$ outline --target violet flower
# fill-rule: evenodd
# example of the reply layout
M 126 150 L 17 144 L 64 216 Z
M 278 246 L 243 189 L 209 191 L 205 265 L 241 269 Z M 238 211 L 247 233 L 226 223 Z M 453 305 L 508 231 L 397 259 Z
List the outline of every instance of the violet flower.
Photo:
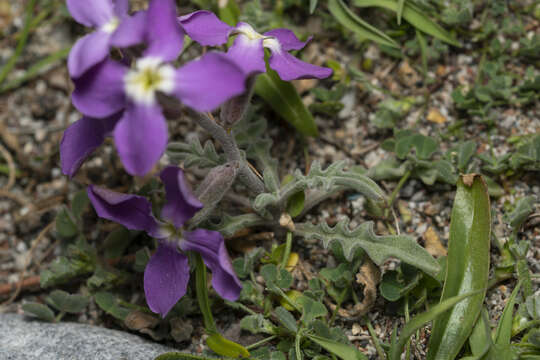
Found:
M 71 78 L 76 78 L 80 77 L 93 66 L 106 59 L 112 46 L 125 47 L 133 45 L 142 41 L 142 29 L 146 20 L 144 12 L 137 13 L 132 17 L 128 15 L 129 7 L 128 0 L 67 0 L 67 6 L 70 13 L 77 22 L 87 27 L 96 27 L 95 31 L 86 35 L 77 41 L 70 52 L 68 59 L 68 67 Z
M 225 299 L 232 301 L 238 299 L 241 289 L 241 284 L 234 272 L 223 238 L 219 232 L 202 229 L 191 231 L 182 231 L 182 225 L 204 206 L 190 191 L 180 168 L 171 166 L 161 172 L 160 177 L 165 186 L 166 194 L 166 202 L 161 211 L 161 217 L 165 222 L 157 221 L 152 212 L 151 203 L 142 196 L 124 194 L 93 186 L 88 186 L 88 195 L 99 217 L 114 221 L 132 230 L 143 230 L 159 241 L 159 246 L 147 264 L 144 274 L 144 287 L 147 303 L 151 310 L 165 317 L 179 299 L 185 295 L 190 273 L 186 251 L 195 251 L 200 253 L 205 264 L 212 272 L 212 285 L 218 294 Z
M 92 67 L 81 76 L 74 79 L 75 89 L 72 95 L 72 103 L 86 117 L 80 120 L 86 124 L 73 124 L 65 133 L 61 145 L 62 171 L 71 177 L 91 151 L 101 144 L 105 136 L 112 132 L 116 147 L 126 171 L 133 175 L 143 175 L 149 172 L 162 155 L 166 147 L 168 135 L 166 122 L 156 97 L 156 93 L 160 92 L 177 98 L 186 105 L 198 111 L 211 111 L 228 99 L 245 92 L 245 75 L 239 67 L 224 54 L 212 52 L 177 69 L 167 63 L 177 58 L 182 49 L 185 32 L 177 20 L 174 0 L 151 0 L 147 11 L 136 19 L 147 19 L 143 22 L 131 23 L 133 32 L 141 34 L 147 45 L 142 58 L 135 60 L 131 68 L 124 64 L 107 59 Z M 108 118 L 112 118 L 112 123 L 106 126 L 96 125 L 100 129 L 88 132 L 90 118 Z
M 310 64 L 302 61 L 291 55 L 289 51 L 302 49 L 311 38 L 304 42 L 300 41 L 291 30 L 282 28 L 271 30 L 261 35 L 253 29 L 251 25 L 241 22 L 235 27 L 230 26 L 218 19 L 216 15 L 208 11 L 197 11 L 190 14 L 180 17 L 179 21 L 184 29 L 191 38 L 204 46 L 214 46 L 226 43 L 229 36 L 237 35 L 233 44 L 229 49 L 227 53 L 248 75 L 266 72 L 266 68 L 264 56 L 264 48 L 270 49 L 269 67 L 277 72 L 282 80 L 287 81 L 306 78 L 325 78 L 331 75 L 331 69 Z

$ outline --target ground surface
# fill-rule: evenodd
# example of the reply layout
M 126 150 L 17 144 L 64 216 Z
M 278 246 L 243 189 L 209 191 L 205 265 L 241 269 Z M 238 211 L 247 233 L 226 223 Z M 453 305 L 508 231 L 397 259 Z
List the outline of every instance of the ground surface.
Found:
M 263 109 L 269 122 L 269 133 L 274 141 L 273 153 L 280 159 L 282 176 L 296 168 L 305 169 L 307 161 L 318 160 L 325 164 L 344 159 L 369 169 L 392 155 L 380 145 L 392 135 L 392 128 L 410 129 L 438 140 L 441 155 L 461 141 L 473 140 L 476 145 L 476 154 L 493 152 L 497 157 L 515 152 L 517 140 L 540 133 L 540 105 L 537 100 L 522 106 L 504 100 L 479 117 L 458 109 L 451 93 L 459 87 L 472 88 L 478 80 L 480 68 L 487 59 L 497 60 L 494 55 L 486 54 L 487 42 L 464 41 L 465 47 L 447 49 L 429 61 L 427 78 L 422 75 L 421 59 L 416 55 L 397 59 L 385 54 L 374 44 L 359 45 L 352 39 L 331 31 L 327 34 L 320 15 L 296 24 L 301 33 L 313 33 L 315 38 L 302 55 L 303 59 L 322 64 L 329 60 L 363 71 L 363 78 L 351 75 L 339 100 L 344 104 L 339 113 L 330 116 L 319 113 L 315 116 L 321 137 L 301 141 L 294 129 L 267 109 Z M 40 71 L 40 75 L 0 94 L 0 311 L 22 313 L 21 305 L 29 301 L 42 302 L 51 289 L 42 290 L 39 286 L 39 274 L 58 256 L 64 253 L 66 245 L 56 233 L 54 223 L 56 214 L 72 199 L 74 193 L 90 183 L 99 183 L 122 191 L 132 187 L 132 181 L 122 169 L 111 143 L 101 148 L 72 181 L 60 172 L 58 147 L 63 130 L 80 116 L 70 103 L 71 84 L 64 61 L 57 61 Z M 438 255 L 444 253 L 449 234 L 450 212 L 456 188 L 440 181 L 428 186 L 419 179 L 409 179 L 400 190 L 396 200 L 400 231 L 412 235 Z M 71 45 L 84 29 L 69 20 L 53 0 L 39 5 L 36 14 L 46 11 L 44 19 L 31 33 L 27 44 L 13 69 L 7 76 L 7 82 L 15 80 L 38 60 Z M 539 171 L 520 170 L 492 177 L 499 184 L 497 197 L 492 197 L 493 235 L 501 242 L 508 240 L 511 230 L 503 218 L 515 205 L 517 200 L 529 195 L 540 195 Z M 386 224 L 365 211 L 364 200 L 346 192 L 314 208 L 306 217 L 312 221 L 333 224 L 345 216 L 353 219 L 353 225 L 375 219 L 377 233 L 389 233 Z M 13 55 L 24 21 L 24 1 L 0 0 L 0 66 Z M 306 290 L 308 276 L 324 267 L 336 267 L 336 258 L 316 242 L 299 242 L 293 242 L 293 250 L 300 256 L 294 289 Z M 540 242 L 539 207 L 537 202 L 532 213 L 521 227 L 518 237 L 530 243 L 527 258 L 530 273 L 537 274 L 540 270 Z M 380 294 L 368 315 L 379 339 L 387 341 L 394 326 L 403 322 L 403 317 L 392 310 Z M 338 316 L 336 321 L 353 343 L 375 359 L 376 353 L 365 323 L 361 318 Z M 388 130 L 374 126 L 374 117 L 380 103 L 391 98 L 410 101 L 410 109 L 395 117 L 395 123 Z M 219 326 L 229 338 L 247 345 L 262 338 L 241 331 L 238 314 L 228 311 L 216 311 Z M 491 318 L 496 322 L 516 282 L 513 277 L 489 289 L 486 300 Z M 117 328 L 126 328 L 92 302 L 81 315 L 69 315 L 69 320 Z M 208 137 L 187 115 L 169 124 L 170 135 L 175 141 L 198 136 L 203 140 Z M 194 329 L 174 346 L 197 352 L 203 348 L 201 316 L 192 315 L 185 320 Z M 100 221 L 98 231 L 95 216 L 89 210 L 85 217 L 85 232 L 91 244 L 103 250 L 103 239 L 114 226 Z M 515 85 L 522 79 L 531 63 L 520 57 L 506 56 L 500 71 L 511 73 Z M 295 83 L 307 105 L 319 101 L 311 90 L 316 86 L 329 89 L 338 82 L 329 79 L 321 82 L 305 80 Z M 525 32 L 520 36 L 499 34 L 511 49 L 519 45 L 520 37 L 539 31 L 539 22 L 532 17 L 522 16 L 518 19 Z M 260 238 L 253 243 L 268 249 L 275 237 L 264 228 L 251 231 L 251 236 Z M 135 304 L 144 305 L 139 276 L 128 288 L 134 289 L 125 300 Z M 425 348 L 425 333 L 421 332 L 412 349 L 412 358 L 423 359 Z M 84 281 L 65 284 L 61 288 L 70 292 L 89 293 Z M 380 181 L 381 186 L 390 194 L 400 178 Z M 243 250 L 237 239 L 230 243 L 236 257 Z M 500 255 L 493 245 L 492 264 L 497 264 Z M 396 262 L 384 264 L 385 272 L 395 268 Z M 156 339 L 161 339 L 157 330 L 145 332 Z M 190 180 L 195 181 L 201 174 L 192 171 Z M 533 277 L 534 291 L 539 289 L 538 278 Z M 478 167 L 481 161 L 474 159 L 471 168 Z M 471 28 L 477 27 L 479 19 L 469 23 Z M 175 344 L 169 337 L 166 342 Z

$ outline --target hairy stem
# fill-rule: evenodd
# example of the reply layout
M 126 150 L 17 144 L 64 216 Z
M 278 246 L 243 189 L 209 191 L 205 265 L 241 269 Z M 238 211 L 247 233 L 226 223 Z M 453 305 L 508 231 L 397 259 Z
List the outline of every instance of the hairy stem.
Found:
M 195 119 L 199 125 L 211 134 L 213 138 L 221 144 L 226 157 L 228 161 L 239 161 L 241 165 L 238 176 L 241 182 L 250 190 L 257 195 L 265 191 L 265 188 L 263 183 L 251 169 L 241 155 L 232 131 L 228 133 L 227 131 L 207 115 L 202 113 L 197 113 Z

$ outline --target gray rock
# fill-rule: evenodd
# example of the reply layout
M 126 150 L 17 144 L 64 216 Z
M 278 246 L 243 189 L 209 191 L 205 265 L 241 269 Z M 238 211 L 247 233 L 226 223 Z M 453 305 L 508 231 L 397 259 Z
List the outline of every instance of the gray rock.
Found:
M 152 360 L 160 354 L 176 350 L 159 344 L 152 343 L 130 333 L 83 324 L 64 322 L 55 324 L 43 322 L 15 314 L 0 314 L 0 360 L 82 360 L 86 359 L 99 360 Z

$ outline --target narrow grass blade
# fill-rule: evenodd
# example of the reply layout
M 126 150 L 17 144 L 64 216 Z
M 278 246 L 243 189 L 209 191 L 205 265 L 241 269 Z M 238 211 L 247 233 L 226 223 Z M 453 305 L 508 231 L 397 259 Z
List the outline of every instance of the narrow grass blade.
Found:
M 307 335 L 308 338 L 319 345 L 326 350 L 344 360 L 367 360 L 367 357 L 355 348 L 355 347 L 334 341 L 323 337 L 312 335 Z
M 473 296 L 462 302 L 440 317 L 434 323 L 428 349 L 427 360 L 451 360 L 455 359 L 461 348 L 470 335 L 482 308 L 483 302 L 488 281 L 490 237 L 490 205 L 487 187 L 481 176 L 476 174 L 461 175 L 457 185 L 457 190 L 451 215 L 450 234 L 449 240 L 446 277 L 442 295 L 441 301 L 472 291 L 478 291 L 477 295 Z
M 331 13 L 338 22 L 348 29 L 367 39 L 374 41 L 380 44 L 395 48 L 399 47 L 395 41 L 378 29 L 363 20 L 356 15 L 344 4 L 342 0 L 328 0 L 328 8 Z
M 518 294 L 522 284 L 521 280 L 516 286 L 513 291 L 507 303 L 499 321 L 494 340 L 495 344 L 502 346 L 509 346 L 512 334 L 512 323 L 513 319 L 514 307 L 516 303 L 516 298 Z
M 272 109 L 293 126 L 301 133 L 307 136 L 318 136 L 318 131 L 313 117 L 302 101 L 296 90 L 291 83 L 281 80 L 277 74 L 273 70 L 267 69 L 267 73 L 258 75 L 255 84 L 255 93 L 266 101 L 272 108 Z
M 416 28 L 424 32 L 449 44 L 459 47 L 462 45 L 455 39 L 443 28 L 435 22 L 430 19 L 427 15 L 409 1 L 409 2 L 404 3 L 403 8 L 402 17 Z M 383 7 L 395 12 L 398 12 L 399 8 L 398 0 L 354 0 L 353 5 L 360 7 Z
M 405 2 L 405 0 L 398 0 L 397 15 L 397 21 L 398 25 L 401 25 L 401 22 L 403 10 Z
M 389 357 L 390 360 L 400 360 L 403 349 L 405 345 L 414 332 L 429 322 L 444 314 L 457 304 L 465 300 L 465 299 L 478 293 L 479 292 L 475 291 L 450 298 L 432 307 L 427 311 L 416 316 L 409 321 L 401 330 L 399 339 L 396 343 L 393 333 L 392 338 L 392 342 Z

